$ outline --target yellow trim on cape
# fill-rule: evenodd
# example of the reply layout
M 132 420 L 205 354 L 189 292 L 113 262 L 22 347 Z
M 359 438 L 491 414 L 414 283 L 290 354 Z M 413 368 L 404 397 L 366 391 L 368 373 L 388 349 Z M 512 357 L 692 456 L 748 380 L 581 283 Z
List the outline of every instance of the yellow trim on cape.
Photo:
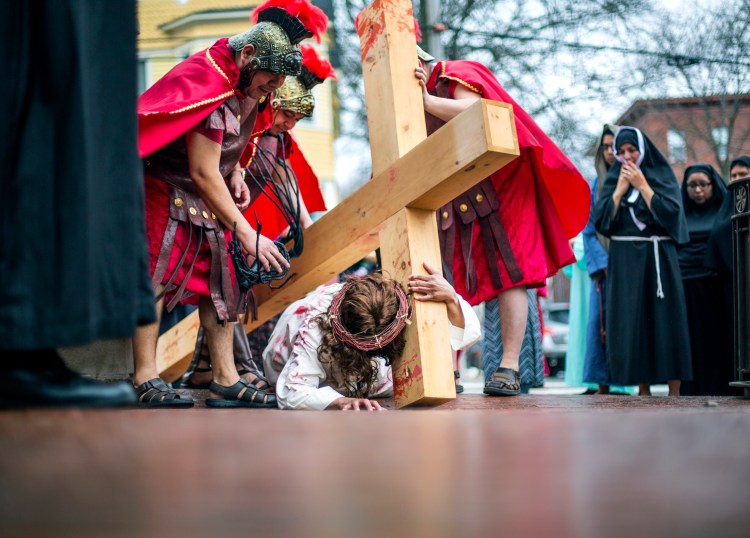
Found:
M 225 100 L 235 94 L 234 90 L 233 90 L 212 98 L 199 101 L 195 103 L 191 104 L 179 109 L 169 112 L 169 114 L 175 114 L 183 112 L 188 110 L 206 105 L 214 102 L 218 100 Z
M 441 70 L 440 77 L 455 81 L 464 86 L 475 93 L 483 97 L 483 93 L 480 89 L 457 77 L 449 76 L 445 74 L 445 62 L 441 62 Z
M 227 82 L 230 86 L 231 88 L 231 83 L 227 76 L 224 72 L 218 65 L 215 61 L 210 54 L 210 50 L 208 47 L 206 50 L 206 56 L 209 61 L 212 65 L 217 71 Z
M 215 61 L 210 54 L 210 49 L 206 48 L 205 53 L 206 57 L 211 64 L 215 69 L 227 82 L 231 89 L 231 90 L 217 96 L 199 101 L 173 111 L 165 112 L 154 112 L 143 114 L 144 116 L 156 114 L 177 114 L 215 102 L 219 100 L 225 100 L 232 96 L 235 92 L 228 77 Z

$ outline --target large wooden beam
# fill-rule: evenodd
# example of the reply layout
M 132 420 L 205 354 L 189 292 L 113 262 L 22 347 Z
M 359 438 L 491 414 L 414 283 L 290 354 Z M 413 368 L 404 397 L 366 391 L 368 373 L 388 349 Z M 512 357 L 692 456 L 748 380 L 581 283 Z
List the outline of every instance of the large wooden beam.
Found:
M 258 319 L 254 321 L 248 320 L 245 328 L 249 332 L 282 311 L 290 304 L 322 284 L 326 283 L 344 270 L 360 260 L 379 247 L 379 238 L 378 234 L 380 227 L 376 228 L 362 236 L 346 248 L 316 265 L 315 261 L 304 263 L 302 257 L 292 261 L 292 270 L 295 275 L 288 284 L 279 289 L 273 289 L 268 286 L 258 286 L 254 288 L 258 310 Z M 315 243 L 311 244 L 308 237 L 309 229 L 305 231 L 305 251 L 317 248 Z
M 406 328 L 406 346 L 401 357 L 393 361 L 394 399 L 397 408 L 412 404 L 438 404 L 454 399 L 456 395 L 446 305 L 441 303 L 413 301 L 411 323 Z M 426 262 L 436 268 L 441 268 L 440 251 L 434 211 L 430 210 L 405 208 L 389 219 L 380 235 L 383 272 L 405 285 L 411 273 L 427 274 L 421 263 Z
M 367 107 L 368 127 L 372 150 L 372 164 L 373 176 L 377 176 L 427 137 L 421 89 L 414 73 L 417 61 L 412 8 L 411 0 L 376 0 L 359 14 L 357 21 L 357 31 L 360 37 L 363 75 Z
M 435 210 L 453 199 L 515 158 L 518 150 L 511 105 L 485 100 L 479 100 L 380 174 L 364 185 L 305 231 L 305 247 L 303 255 L 293 261 L 293 272 L 300 274 L 279 290 L 258 291 L 258 321 L 246 324 L 248 332 L 279 312 L 286 306 L 328 280 L 378 246 L 377 235 L 371 233 L 404 207 Z M 507 125 L 487 127 L 485 120 L 488 116 Z

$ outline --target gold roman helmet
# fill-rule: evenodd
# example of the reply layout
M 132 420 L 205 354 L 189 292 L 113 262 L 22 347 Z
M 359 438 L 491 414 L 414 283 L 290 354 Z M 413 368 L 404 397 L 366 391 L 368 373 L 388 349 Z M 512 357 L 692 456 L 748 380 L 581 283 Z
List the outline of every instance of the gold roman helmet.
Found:
M 250 18 L 257 24 L 248 31 L 229 38 L 229 44 L 233 50 L 239 52 L 247 45 L 254 45 L 255 53 L 249 65 L 252 70 L 261 70 L 295 77 L 301 72 L 302 56 L 298 45 L 303 39 L 315 36 L 319 41 L 319 34 L 327 28 L 327 17 L 320 9 L 314 6 L 307 0 L 269 0 L 253 11 Z
M 287 110 L 301 114 L 306 117 L 311 117 L 314 111 L 315 101 L 311 91 L 314 86 L 321 83 L 327 78 L 335 78 L 335 73 L 330 63 L 326 60 L 319 57 L 312 46 L 304 44 L 301 48 L 303 60 L 300 74 L 295 77 L 288 77 L 280 88 L 274 92 L 274 96 L 270 104 L 276 110 Z
M 306 117 L 311 117 L 314 111 L 315 101 L 311 91 L 296 77 L 288 77 L 280 88 L 274 92 L 274 96 L 270 104 L 274 110 L 287 110 L 304 115 Z

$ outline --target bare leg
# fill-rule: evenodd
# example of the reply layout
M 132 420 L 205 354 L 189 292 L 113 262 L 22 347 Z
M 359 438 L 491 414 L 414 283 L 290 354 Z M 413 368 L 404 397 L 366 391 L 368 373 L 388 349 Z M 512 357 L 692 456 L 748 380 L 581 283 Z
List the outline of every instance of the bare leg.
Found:
M 517 371 L 519 370 L 519 358 L 528 319 L 528 296 L 525 286 L 504 290 L 498 295 L 503 351 L 500 366 Z
M 163 303 L 161 299 L 156 305 L 156 313 L 157 319 L 155 323 L 149 325 L 137 327 L 133 339 L 134 370 L 133 383 L 136 387 L 152 379 L 160 377 L 156 368 L 156 350 L 159 333 L 159 327 Z M 157 289 L 158 294 L 162 289 Z
M 234 323 L 219 324 L 216 310 L 210 297 L 201 296 L 199 304 L 199 317 L 205 332 L 209 348 L 213 377 L 213 381 L 223 386 L 228 387 L 238 383 L 239 377 L 234 363 L 233 346 Z M 212 394 L 213 398 L 221 396 Z
M 639 384 L 638 386 L 639 392 L 639 396 L 651 396 L 650 384 Z
M 668 380 L 668 385 L 669 389 L 668 396 L 680 397 L 680 393 L 681 381 L 679 380 Z

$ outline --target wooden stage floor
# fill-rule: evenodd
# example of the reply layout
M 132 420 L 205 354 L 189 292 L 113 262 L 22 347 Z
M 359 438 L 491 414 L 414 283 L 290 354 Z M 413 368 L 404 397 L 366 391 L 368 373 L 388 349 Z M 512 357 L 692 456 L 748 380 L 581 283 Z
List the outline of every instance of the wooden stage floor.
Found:
M 504 399 L 467 395 L 438 408 L 366 413 L 194 409 L 190 410 L 53 411 L 0 411 L 0 536 L 138 536 L 429 537 L 485 536 L 626 537 L 744 537 L 750 535 L 750 401 L 730 398 L 645 398 L 621 396 L 528 396 Z

